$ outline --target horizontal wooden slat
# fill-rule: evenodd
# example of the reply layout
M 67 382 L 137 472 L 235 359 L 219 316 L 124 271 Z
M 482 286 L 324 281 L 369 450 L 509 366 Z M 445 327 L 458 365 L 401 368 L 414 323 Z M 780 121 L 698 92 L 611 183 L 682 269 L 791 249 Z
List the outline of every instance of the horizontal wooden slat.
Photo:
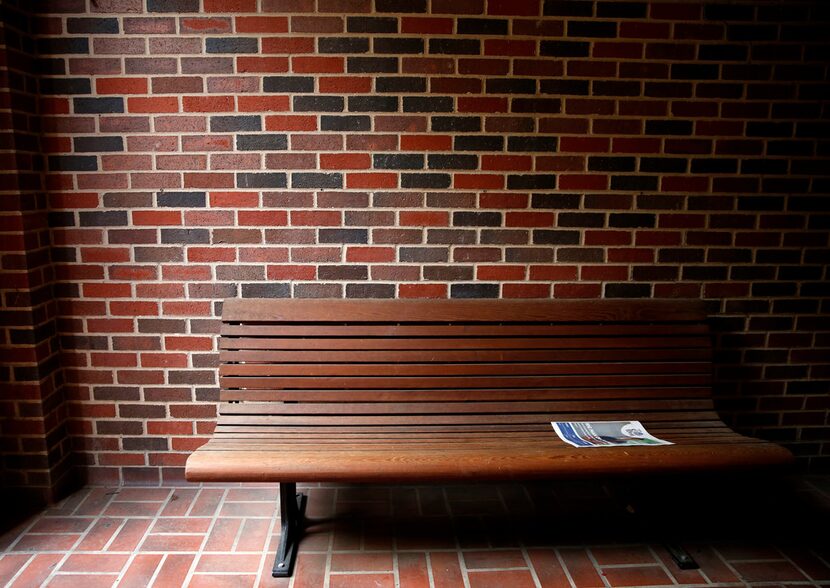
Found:
M 496 435 L 501 438 L 514 434 L 519 435 L 531 433 L 534 437 L 541 433 L 545 438 L 552 431 L 551 424 L 546 420 L 530 423 L 451 424 L 424 426 L 413 424 L 381 425 L 344 425 L 337 427 L 325 426 L 298 426 L 267 424 L 250 425 L 228 424 L 220 418 L 215 431 L 215 436 L 228 435 L 290 435 L 296 437 L 311 435 L 335 437 L 342 435 L 427 435 L 434 439 L 436 434 L 443 438 L 456 435 Z M 657 418 L 653 415 L 629 415 L 629 418 L 639 420 L 648 426 L 650 431 L 662 432 L 666 430 L 719 429 L 726 427 L 713 413 L 707 413 L 708 418 L 679 420 L 670 420 L 671 413 L 661 413 L 661 418 Z
M 403 402 L 297 403 L 286 404 L 250 402 L 226 405 L 222 409 L 222 415 L 252 415 L 252 419 L 262 415 L 325 415 L 384 415 L 475 414 L 495 414 L 500 415 L 532 413 L 553 415 L 562 412 L 593 411 L 629 413 L 637 411 L 700 410 L 712 410 L 712 402 L 707 399 L 695 399 L 687 400 L 669 399 L 625 400 L 613 399 L 598 401 L 558 401 L 514 402 L 473 402 L 407 403 Z
M 290 388 L 299 389 L 306 388 L 357 389 L 386 388 L 390 386 L 402 389 L 425 388 L 458 388 L 462 385 L 469 388 L 491 388 L 497 385 L 508 387 L 540 388 L 600 386 L 666 386 L 678 383 L 676 376 L 654 375 L 573 376 L 481 377 L 358 377 L 318 377 L 308 378 L 286 377 L 220 377 L 220 385 L 224 388 L 241 388 L 264 389 Z M 711 379 L 708 375 L 684 375 L 683 382 L 689 386 L 707 385 Z
M 571 364 L 516 363 L 506 364 L 489 363 L 469 364 L 445 364 L 436 362 L 431 364 L 328 364 L 284 365 L 265 363 L 227 364 L 220 366 L 220 376 L 301 376 L 305 377 L 320 376 L 410 377 L 419 376 L 491 376 L 514 375 L 564 375 L 609 374 L 621 375 L 638 374 L 660 374 L 671 373 L 676 375 L 709 373 L 711 367 L 704 363 L 615 363 L 587 364 L 583 363 Z
M 551 324 L 459 324 L 454 325 L 442 324 L 343 324 L 339 325 L 231 323 L 222 322 L 220 334 L 229 339 L 236 337 L 449 337 L 473 337 L 544 336 L 559 336 L 578 337 L 602 335 L 607 336 L 668 335 L 701 335 L 709 331 L 705 324 L 663 322 L 656 324 Z
M 712 396 L 710 388 L 704 386 L 686 387 L 680 385 L 671 387 L 640 387 L 636 388 L 622 387 L 613 388 L 609 387 L 541 388 L 531 389 L 506 388 L 458 389 L 334 389 L 264 389 L 260 390 L 244 389 L 220 389 L 220 397 L 221 401 L 300 401 L 323 402 L 398 401 L 402 402 L 425 401 L 487 401 L 532 399 L 541 400 L 561 399 L 565 400 L 615 398 L 699 398 Z
M 235 480 L 245 482 L 289 482 L 299 480 L 314 482 L 414 482 L 477 480 L 546 479 L 550 478 L 666 473 L 722 470 L 732 473 L 762 466 L 781 466 L 791 462 L 792 456 L 783 448 L 767 443 L 681 444 L 661 447 L 593 448 L 588 450 L 569 447 L 560 441 L 547 438 L 533 442 L 503 443 L 498 449 L 478 448 L 469 445 L 455 449 L 445 447 L 440 451 L 424 451 L 417 445 L 407 450 L 380 451 L 343 444 L 338 452 L 311 448 L 305 451 L 226 451 L 201 448 L 189 458 L 187 472 L 191 479 L 209 481 Z
M 371 416 L 359 415 L 344 416 L 340 415 L 260 415 L 256 417 L 256 423 L 276 425 L 303 425 L 307 426 L 322 425 L 328 426 L 417 424 L 426 427 L 434 425 L 461 424 L 479 425 L 492 423 L 497 424 L 528 424 L 550 421 L 544 415 L 537 413 L 528 414 L 488 414 L 421 415 L 375 415 Z M 575 420 L 620 420 L 620 412 L 612 412 L 583 410 L 566 413 L 556 413 L 558 420 L 566 421 Z M 658 420 L 670 418 L 677 421 L 716 418 L 714 413 L 705 411 L 663 412 L 648 413 L 650 417 Z M 240 425 L 253 424 L 250 415 L 223 415 L 219 417 L 221 423 Z
M 447 350 L 466 349 L 584 349 L 647 348 L 651 349 L 672 348 L 706 348 L 709 343 L 706 337 L 637 337 L 615 338 L 600 337 L 572 338 L 561 337 L 555 338 L 534 337 L 494 338 L 435 338 L 431 339 L 407 338 L 385 338 L 381 339 L 351 338 L 240 338 L 220 340 L 220 349 L 252 349 L 343 350 L 354 349 L 367 350 L 414 349 Z
M 399 323 L 460 321 L 469 322 L 500 322 L 508 320 L 514 322 L 563 322 L 702 321 L 705 317 L 705 306 L 700 300 L 649 300 L 645 301 L 587 300 L 529 301 L 511 300 L 373 300 L 369 302 L 362 300 L 229 299 L 224 301 L 222 315 L 224 321 L 259 321 L 292 323 L 335 322 L 368 323 L 387 322 Z
M 329 351 L 311 350 L 236 350 L 224 349 L 220 351 L 220 362 L 234 362 L 313 363 L 317 364 L 332 363 L 418 363 L 438 361 L 445 363 L 498 362 L 507 363 L 530 362 L 626 362 L 649 361 L 653 362 L 674 361 L 711 361 L 711 351 L 710 347 L 686 348 L 634 349 L 621 347 L 614 349 L 515 349 L 511 350 L 499 349 L 443 350 L 439 353 L 429 349 L 391 350 L 379 349 L 370 352 L 350 350 Z
M 540 434 L 553 434 L 553 428 L 547 425 L 541 425 L 536 429 L 525 431 L 505 431 L 495 434 L 475 431 L 457 432 L 447 432 L 436 438 L 433 432 L 414 432 L 406 433 L 393 430 L 386 432 L 379 432 L 372 428 L 366 428 L 365 432 L 357 433 L 314 431 L 299 435 L 289 432 L 264 432 L 260 429 L 243 428 L 239 431 L 219 431 L 214 435 L 213 442 L 246 443 L 268 442 L 292 444 L 321 443 L 337 443 L 341 441 L 374 443 L 421 442 L 463 442 L 494 439 L 525 440 L 537 438 Z M 657 436 L 670 437 L 674 439 L 683 438 L 704 437 L 711 439 L 729 437 L 752 439 L 738 434 L 724 426 L 696 427 L 691 426 L 681 427 L 667 427 L 653 426 L 650 431 Z

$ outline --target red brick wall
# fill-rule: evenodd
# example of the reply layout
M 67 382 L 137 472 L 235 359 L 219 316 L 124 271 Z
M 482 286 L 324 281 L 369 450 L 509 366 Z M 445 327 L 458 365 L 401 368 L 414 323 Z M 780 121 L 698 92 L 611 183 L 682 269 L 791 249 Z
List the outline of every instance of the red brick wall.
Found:
M 210 432 L 217 395 L 215 336 L 221 300 L 226 297 L 466 297 L 705 298 L 718 319 L 718 394 L 722 412 L 739 430 L 786 443 L 812 468 L 826 468 L 830 456 L 828 274 L 828 104 L 827 4 L 820 2 L 647 3 L 635 1 L 435 0 L 43 0 L 50 12 L 37 20 L 41 118 L 63 366 L 75 450 L 93 482 L 151 483 L 180 477 L 185 457 Z

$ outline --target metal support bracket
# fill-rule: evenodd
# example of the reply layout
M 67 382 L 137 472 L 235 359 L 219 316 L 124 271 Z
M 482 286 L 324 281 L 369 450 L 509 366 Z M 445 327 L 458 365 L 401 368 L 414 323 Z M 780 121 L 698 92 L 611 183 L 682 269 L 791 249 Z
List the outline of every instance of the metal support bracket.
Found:
M 664 546 L 680 569 L 684 570 L 699 569 L 699 566 L 693 558 L 684 548 L 677 544 L 673 543 L 664 543 Z
M 307 498 L 305 494 L 296 492 L 296 483 L 280 483 L 280 492 L 281 535 L 272 573 L 272 577 L 288 577 L 292 575 L 297 554 L 299 541 L 301 537 Z

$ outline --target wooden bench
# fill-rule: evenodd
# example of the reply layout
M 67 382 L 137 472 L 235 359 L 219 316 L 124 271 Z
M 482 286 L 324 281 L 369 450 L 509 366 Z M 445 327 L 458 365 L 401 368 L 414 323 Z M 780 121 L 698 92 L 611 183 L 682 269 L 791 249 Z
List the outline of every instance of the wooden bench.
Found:
M 734 433 L 714 412 L 711 389 L 712 348 L 703 305 L 698 301 L 312 300 L 231 300 L 224 303 L 220 344 L 220 414 L 213 437 L 187 459 L 186 479 L 204 482 L 280 482 L 282 535 L 273 575 L 290 575 L 304 514 L 305 496 L 296 493 L 296 482 L 365 482 L 382 483 L 511 480 L 750 469 L 791 463 L 793 456 L 778 445 Z M 575 448 L 559 440 L 550 421 L 640 420 L 653 435 L 675 444 L 656 447 Z

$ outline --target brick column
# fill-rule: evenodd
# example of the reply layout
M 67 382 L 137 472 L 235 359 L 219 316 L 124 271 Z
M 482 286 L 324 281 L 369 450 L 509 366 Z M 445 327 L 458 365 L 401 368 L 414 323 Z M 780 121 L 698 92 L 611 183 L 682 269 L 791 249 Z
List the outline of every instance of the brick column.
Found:
M 27 11 L 27 3 L 4 2 L 0 10 L 0 156 L 3 170 L 0 174 L 0 298 L 0 359 L 0 442 L 3 492 L 12 496 L 15 502 L 6 502 L 8 515 L 19 514 L 27 505 L 38 506 L 57 499 L 72 485 L 70 450 L 65 424 L 66 419 L 56 322 L 48 215 L 48 197 L 43 188 L 43 163 L 40 148 L 37 83 L 31 15 Z

